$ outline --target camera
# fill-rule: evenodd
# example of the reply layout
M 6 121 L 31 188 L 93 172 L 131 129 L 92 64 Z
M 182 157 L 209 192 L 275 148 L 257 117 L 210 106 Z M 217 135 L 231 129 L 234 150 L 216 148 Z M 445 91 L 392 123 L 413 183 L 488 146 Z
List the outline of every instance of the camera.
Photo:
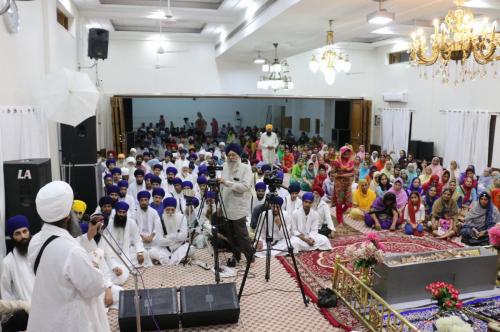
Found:
M 185 200 L 187 206 L 190 206 L 194 204 L 192 202 L 193 198 L 194 197 L 189 196 L 184 196 Z
M 208 168 L 207 169 L 208 173 L 210 179 L 215 179 L 216 177 L 216 171 L 222 171 L 223 169 L 223 167 L 222 166 L 210 165 L 206 167 Z
M 270 173 L 265 175 L 263 180 L 265 184 L 269 187 L 269 191 L 273 192 L 274 191 L 275 191 L 277 187 L 281 186 L 283 183 L 283 179 L 277 175 L 277 170 L 275 170 Z

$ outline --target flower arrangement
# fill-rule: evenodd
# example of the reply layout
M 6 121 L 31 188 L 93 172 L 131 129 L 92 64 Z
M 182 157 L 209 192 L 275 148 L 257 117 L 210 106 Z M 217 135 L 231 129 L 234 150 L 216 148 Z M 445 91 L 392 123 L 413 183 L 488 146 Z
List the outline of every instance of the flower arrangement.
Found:
M 498 225 L 494 227 L 491 227 L 488 232 L 489 236 L 490 244 L 496 248 L 498 250 L 500 250 L 500 226 Z
M 472 327 L 468 324 L 456 316 L 450 316 L 448 317 L 443 317 L 438 319 L 435 323 L 436 328 L 438 332 L 472 332 L 474 331 Z
M 441 282 L 436 282 L 430 284 L 426 286 L 426 290 L 432 294 L 432 299 L 438 301 L 439 311 L 448 311 L 462 308 L 462 301 L 459 300 L 459 291 L 452 285 L 447 283 Z
M 373 266 L 379 262 L 383 262 L 383 253 L 385 249 L 383 245 L 380 243 L 380 239 L 377 233 L 371 233 L 367 234 L 366 240 L 360 244 L 354 244 L 347 247 L 345 251 L 346 256 L 349 260 L 354 262 L 354 268 L 357 270 L 364 268 L 367 269 Z

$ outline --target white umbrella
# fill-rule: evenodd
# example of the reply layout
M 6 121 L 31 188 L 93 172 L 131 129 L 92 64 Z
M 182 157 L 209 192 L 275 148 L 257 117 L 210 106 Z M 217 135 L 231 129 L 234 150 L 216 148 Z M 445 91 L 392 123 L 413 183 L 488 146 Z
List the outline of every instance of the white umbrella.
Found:
M 99 97 L 99 92 L 86 73 L 82 73 L 64 68 L 62 71 L 48 75 L 42 87 L 39 88 L 35 95 L 35 99 L 37 103 L 44 111 L 48 119 L 57 122 L 75 127 L 83 121 L 90 117 L 95 115 Z

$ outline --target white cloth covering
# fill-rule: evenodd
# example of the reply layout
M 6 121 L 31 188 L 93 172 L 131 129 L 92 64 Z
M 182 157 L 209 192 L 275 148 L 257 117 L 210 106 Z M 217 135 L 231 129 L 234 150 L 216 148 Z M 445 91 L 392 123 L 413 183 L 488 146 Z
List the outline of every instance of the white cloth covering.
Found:
M 312 209 L 306 214 L 303 208 L 302 208 L 292 212 L 292 227 L 294 236 L 291 237 L 291 243 L 294 248 L 294 252 L 304 251 L 321 250 L 328 250 L 333 249 L 328 238 L 318 233 L 319 217 L 318 213 Z M 302 235 L 313 239 L 316 242 L 311 246 L 298 237 Z
M 31 302 L 32 293 L 35 280 L 35 276 L 33 270 L 28 261 L 27 255 L 23 256 L 15 247 L 2 261 L 0 284 L 0 290 L 2 299 L 7 300 L 21 300 Z
M 96 331 L 105 332 L 110 330 L 102 296 L 105 286 L 105 280 L 102 272 L 93 266 L 89 255 L 76 239 L 71 236 L 66 230 L 50 224 L 44 224 L 40 232 L 34 236 L 30 242 L 28 253 L 28 261 L 33 266 L 41 247 L 51 235 L 60 236 L 47 246 L 40 261 L 35 281 L 32 298 L 32 302 L 27 331 L 31 332 L 50 331 L 62 331 L 83 332 Z

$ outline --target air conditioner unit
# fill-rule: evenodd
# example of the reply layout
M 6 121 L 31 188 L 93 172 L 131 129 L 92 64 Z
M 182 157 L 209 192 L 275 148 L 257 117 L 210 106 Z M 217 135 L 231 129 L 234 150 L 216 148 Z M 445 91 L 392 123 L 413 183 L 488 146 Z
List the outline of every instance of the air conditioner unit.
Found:
M 408 101 L 408 93 L 406 90 L 405 92 L 393 93 L 384 93 L 383 96 L 383 100 L 386 102 L 394 102 L 407 103 Z

